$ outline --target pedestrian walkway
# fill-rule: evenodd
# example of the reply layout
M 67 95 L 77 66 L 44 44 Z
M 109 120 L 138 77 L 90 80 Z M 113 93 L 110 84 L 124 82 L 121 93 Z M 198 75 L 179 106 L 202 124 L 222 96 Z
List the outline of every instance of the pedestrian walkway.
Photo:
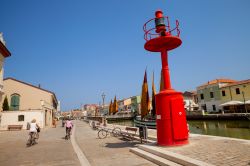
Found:
M 157 146 L 155 141 L 154 145 L 150 145 L 160 149 L 166 152 L 170 152 L 184 156 L 217 166 L 250 166 L 250 140 L 239 139 L 224 137 L 213 136 L 194 134 L 190 134 L 189 140 L 189 144 L 181 146 L 175 146 L 165 147 Z M 156 140 L 156 130 L 148 130 L 148 133 L 151 139 Z
M 155 164 L 132 153 L 128 151 L 132 147 L 136 147 L 139 142 L 134 142 L 121 140 L 115 137 L 109 136 L 107 138 L 103 139 L 99 139 L 97 135 L 97 130 L 93 130 L 89 127 L 88 123 L 81 121 L 76 121 L 76 126 L 77 126 L 75 135 L 77 144 L 78 144 L 84 154 L 92 166 L 118 166 L 116 165 L 123 166 L 155 166 Z
M 15 165 L 30 166 L 36 165 L 41 166 L 62 166 L 66 165 L 73 166 L 77 166 L 84 165 L 84 160 L 90 163 L 91 166 L 118 166 L 155 166 L 155 164 L 130 152 L 129 149 L 139 147 L 141 152 L 143 148 L 138 141 L 134 141 L 134 142 L 122 140 L 118 138 L 110 136 L 104 139 L 99 139 L 97 136 L 97 130 L 92 130 L 88 124 L 88 123 L 81 121 L 74 121 L 75 125 L 75 135 L 72 135 L 71 140 L 64 140 L 65 128 L 59 126 L 56 128 L 46 128 L 41 131 L 38 144 L 30 147 L 26 147 L 26 142 L 28 138 L 28 131 L 24 130 L 20 131 L 0 131 L 0 165 L 3 166 Z M 147 145 L 142 145 L 154 147 L 154 150 L 163 151 L 173 154 L 179 154 L 175 156 L 183 156 L 183 160 L 186 157 L 204 162 L 209 164 L 221 166 L 231 166 L 235 165 L 240 166 L 250 166 L 250 140 L 245 140 L 229 138 L 191 134 L 189 140 L 189 144 L 183 146 L 169 147 L 160 147 L 155 144 Z M 148 133 L 151 139 L 156 140 L 156 130 L 148 130 Z M 115 126 L 108 124 L 110 128 Z M 72 146 L 71 142 L 75 141 Z M 123 126 L 119 126 L 123 130 Z
M 220 166 L 250 166 L 250 142 L 249 140 L 245 140 L 229 138 L 213 136 L 209 136 L 192 134 L 188 141 L 190 142 L 188 145 L 176 147 L 164 147 L 163 149 L 167 151 L 173 152 L 179 154 L 215 165 Z
M 26 147 L 26 142 L 28 138 L 28 130 L 14 131 L 0 131 L 0 165 L 3 166 L 45 166 L 80 166 L 80 163 L 72 147 L 71 142 L 64 139 L 63 138 L 65 134 L 65 128 L 59 127 L 55 128 L 48 128 L 41 130 L 40 137 L 37 144 L 30 147 Z
M 105 139 L 97 139 L 97 130 L 92 130 L 86 122 L 80 121 L 74 121 L 75 125 L 75 135 L 71 137 L 71 140 L 64 140 L 65 132 L 65 128 L 60 126 L 56 128 L 46 128 L 41 131 L 39 141 L 38 139 L 38 144 L 30 147 L 26 147 L 26 142 L 28 138 L 28 130 L 14 131 L 0 131 L 0 165 L 3 166 L 17 165 L 28 166 L 76 166 L 85 165 L 81 159 L 86 157 L 91 166 L 111 166 L 115 165 L 124 166 L 154 166 L 156 165 L 128 151 L 132 147 L 136 147 L 136 143 L 132 142 L 128 142 L 112 137 L 111 136 Z M 73 139 L 76 139 L 76 145 L 72 146 Z M 80 154 L 80 158 L 78 159 L 77 153 Z

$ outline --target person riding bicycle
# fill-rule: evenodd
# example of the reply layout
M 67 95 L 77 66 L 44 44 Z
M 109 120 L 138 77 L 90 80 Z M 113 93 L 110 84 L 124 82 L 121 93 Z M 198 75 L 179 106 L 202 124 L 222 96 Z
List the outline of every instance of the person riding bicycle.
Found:
M 67 130 L 71 135 L 71 129 L 73 128 L 73 124 L 71 120 L 68 118 L 65 123 L 66 129 L 66 136 L 67 134 Z
M 38 132 L 40 132 L 40 128 L 38 124 L 36 123 L 36 119 L 33 119 L 30 124 L 29 134 L 30 136 L 30 140 L 33 136 L 34 138 L 34 139 L 38 139 L 39 135 Z M 34 141 L 34 143 L 37 143 L 35 140 Z

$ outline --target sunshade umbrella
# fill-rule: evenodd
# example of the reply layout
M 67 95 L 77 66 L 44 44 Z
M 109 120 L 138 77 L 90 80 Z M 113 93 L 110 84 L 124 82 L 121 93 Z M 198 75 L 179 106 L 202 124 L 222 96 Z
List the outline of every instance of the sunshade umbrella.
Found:
M 243 102 L 239 101 L 228 101 L 230 102 L 226 102 L 222 104 L 219 105 L 222 106 L 229 106 L 236 105 L 240 105 L 245 104 Z
M 248 101 L 245 101 L 245 104 L 250 104 L 250 100 L 246 100 Z

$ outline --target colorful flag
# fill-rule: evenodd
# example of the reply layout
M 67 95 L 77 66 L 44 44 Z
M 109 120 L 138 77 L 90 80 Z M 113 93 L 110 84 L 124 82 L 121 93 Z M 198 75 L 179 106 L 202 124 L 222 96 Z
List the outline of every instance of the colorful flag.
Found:
M 112 113 L 112 107 L 113 103 L 112 102 L 112 98 L 109 106 L 109 115 L 113 114 Z
M 112 112 L 114 115 L 117 111 L 118 113 L 118 104 L 116 99 L 116 95 L 114 99 Z
M 156 111 L 155 98 L 156 92 L 154 82 L 154 72 L 153 72 L 152 87 L 152 108 L 151 113 L 152 117 L 155 117 Z
M 146 69 L 145 72 L 144 79 L 142 87 L 141 100 L 141 119 L 144 119 L 147 114 L 149 113 L 150 109 L 150 103 L 148 91 L 147 76 Z

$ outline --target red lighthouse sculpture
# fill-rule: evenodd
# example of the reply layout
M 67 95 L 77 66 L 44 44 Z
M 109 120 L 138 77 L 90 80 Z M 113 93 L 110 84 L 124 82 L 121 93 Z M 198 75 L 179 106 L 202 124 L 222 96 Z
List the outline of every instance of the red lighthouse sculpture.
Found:
M 168 63 L 168 51 L 172 50 L 176 48 L 183 43 L 179 37 L 180 33 L 179 27 L 179 23 L 176 19 L 176 27 L 171 29 L 169 19 L 167 16 L 164 16 L 162 11 L 159 10 L 155 12 L 155 18 L 151 19 L 144 24 L 143 28 L 145 33 L 144 38 L 146 41 L 144 48 L 148 51 L 161 53 L 162 67 L 162 71 L 164 83 L 164 90 L 157 94 L 155 99 L 156 103 L 156 113 L 157 135 L 157 141 L 158 145 L 165 146 L 182 145 L 188 143 L 188 130 L 186 118 L 186 114 L 184 108 L 184 103 L 182 93 L 174 90 L 171 86 L 169 70 Z M 152 27 L 152 22 L 154 22 L 155 27 Z

